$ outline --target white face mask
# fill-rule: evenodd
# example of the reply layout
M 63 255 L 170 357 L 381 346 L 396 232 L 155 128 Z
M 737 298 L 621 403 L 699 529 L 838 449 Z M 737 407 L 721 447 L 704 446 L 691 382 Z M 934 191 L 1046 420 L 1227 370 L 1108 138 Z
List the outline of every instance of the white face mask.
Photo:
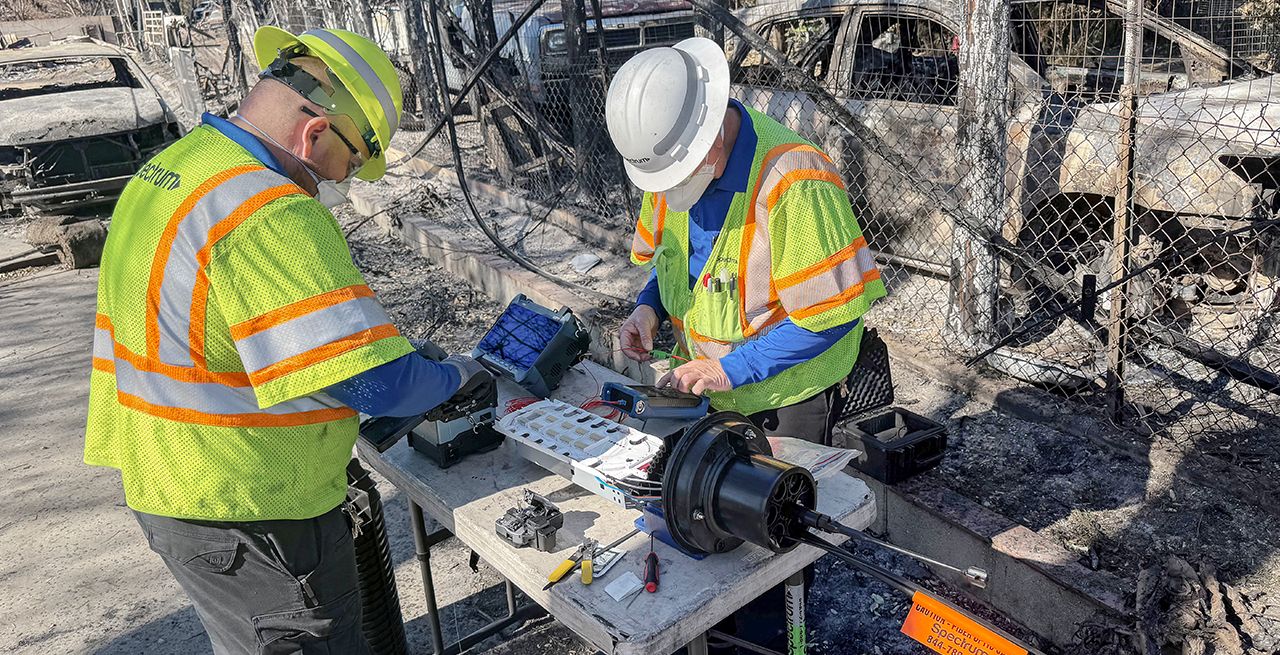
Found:
M 669 209 L 679 212 L 686 212 L 698 201 L 715 179 L 716 164 L 704 162 L 691 175 L 678 185 L 665 192 L 666 202 Z M 723 148 L 724 127 L 722 123 L 717 141 Z M 723 152 L 719 157 L 724 157 Z
M 337 182 L 330 180 L 321 180 L 317 181 L 317 185 L 318 191 L 315 197 L 317 201 L 324 205 L 328 208 L 332 209 L 348 202 L 348 195 L 350 187 L 350 179 L 341 182 Z
M 243 121 L 265 138 L 295 159 L 303 168 L 313 180 L 317 188 L 315 199 L 328 208 L 332 209 L 348 202 L 348 196 L 350 185 L 350 177 L 341 181 L 336 181 L 323 178 L 289 149 L 281 144 L 260 128 L 244 117 L 236 115 L 239 119 Z
M 704 163 L 692 175 L 679 185 L 665 192 L 666 202 L 669 209 L 679 212 L 686 212 L 698 201 L 706 190 L 715 179 L 715 165 Z

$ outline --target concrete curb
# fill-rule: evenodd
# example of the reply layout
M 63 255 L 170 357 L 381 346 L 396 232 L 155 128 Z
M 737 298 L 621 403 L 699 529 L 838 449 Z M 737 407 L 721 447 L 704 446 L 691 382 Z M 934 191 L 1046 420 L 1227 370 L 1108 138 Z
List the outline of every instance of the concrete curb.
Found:
M 1076 556 L 1052 541 L 938 484 L 911 481 L 894 487 L 864 477 L 877 496 L 879 516 L 874 528 L 898 545 L 945 561 L 983 566 L 994 580 L 987 590 L 977 590 L 945 572 L 936 571 L 958 588 L 1057 644 L 1068 643 L 1079 625 L 1088 621 L 1120 621 L 1126 617 L 1125 600 L 1131 594 L 1121 580 L 1107 573 L 1089 570 L 1076 562 Z M 496 254 L 476 252 L 451 230 L 415 217 L 391 216 L 384 212 L 374 220 L 386 230 L 395 232 L 418 253 L 471 283 L 499 302 L 507 302 L 517 293 L 523 293 L 543 305 L 571 307 L 592 329 L 594 360 L 643 381 L 651 381 L 663 371 L 651 365 L 639 366 L 614 351 L 616 325 L 602 325 L 600 312 L 588 301 Z M 941 377 L 918 367 L 916 360 L 901 353 L 920 354 L 886 334 L 895 360 L 964 393 L 995 404 L 997 397 L 984 394 L 982 380 Z M 384 210 L 388 204 L 367 198 L 356 189 L 350 195 L 357 212 L 368 216 Z M 422 174 L 439 175 L 457 182 L 439 168 L 419 160 L 408 165 Z M 489 194 L 481 183 L 471 183 L 474 192 Z
M 556 225 L 595 246 L 604 248 L 618 254 L 627 255 L 630 250 L 630 240 L 628 236 L 610 228 L 582 218 L 559 208 L 549 209 L 541 204 L 482 181 L 467 179 L 468 189 L 473 193 L 498 202 L 500 206 L 511 211 L 536 216 L 546 215 L 549 223 Z M 415 156 L 402 164 L 405 168 L 417 174 L 445 181 L 454 186 L 459 186 L 457 175 L 452 169 L 439 166 Z M 394 148 L 388 148 L 388 158 L 393 160 L 406 158 L 409 154 Z

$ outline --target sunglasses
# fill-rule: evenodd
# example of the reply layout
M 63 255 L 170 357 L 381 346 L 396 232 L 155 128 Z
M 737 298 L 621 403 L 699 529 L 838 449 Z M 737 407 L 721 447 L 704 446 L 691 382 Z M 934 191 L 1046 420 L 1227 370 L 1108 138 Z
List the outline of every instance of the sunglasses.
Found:
M 330 130 L 338 137 L 351 153 L 351 158 L 348 165 L 347 177 L 349 177 L 364 166 L 367 159 L 351 141 L 344 136 L 330 116 L 326 116 L 330 121 Z M 316 118 L 322 117 L 320 115 L 309 108 L 304 106 L 300 109 L 304 114 Z

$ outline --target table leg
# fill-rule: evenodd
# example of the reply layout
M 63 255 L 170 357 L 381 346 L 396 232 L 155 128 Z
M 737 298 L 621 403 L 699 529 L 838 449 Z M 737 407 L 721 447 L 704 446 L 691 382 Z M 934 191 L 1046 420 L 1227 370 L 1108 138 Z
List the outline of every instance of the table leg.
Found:
M 686 649 L 688 655 L 708 655 L 708 647 L 707 634 L 703 633 L 690 642 Z
M 788 647 L 788 655 L 805 655 L 807 648 L 807 632 L 805 614 L 805 588 L 804 571 L 799 571 L 788 578 L 784 584 L 786 608 Z
M 504 577 L 508 613 L 508 617 L 515 615 L 517 610 L 515 596 L 515 588 L 511 581 Z
M 419 563 L 424 589 L 428 617 L 431 627 L 432 646 L 434 655 L 444 655 L 444 645 L 441 622 L 438 609 L 430 563 L 430 545 L 428 541 L 423 514 L 420 506 L 410 501 L 409 505 L 411 523 L 415 544 L 416 557 Z

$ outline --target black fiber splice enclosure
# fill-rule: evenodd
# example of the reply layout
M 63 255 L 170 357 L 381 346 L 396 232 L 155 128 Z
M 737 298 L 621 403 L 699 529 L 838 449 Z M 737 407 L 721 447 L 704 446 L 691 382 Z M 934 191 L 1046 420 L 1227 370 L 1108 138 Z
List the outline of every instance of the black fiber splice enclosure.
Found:
M 806 529 L 798 520 L 798 510 L 816 508 L 816 483 L 808 470 L 774 459 L 764 431 L 739 413 L 720 412 L 704 418 L 688 428 L 671 449 L 664 468 L 662 499 L 667 530 L 680 548 L 694 554 L 728 552 L 746 541 L 780 553 L 795 548 Z
M 893 405 L 894 391 L 887 346 L 874 329 L 868 328 L 862 338 L 859 359 L 853 370 L 846 406 L 840 420 L 845 439 L 843 446 L 861 451 L 861 455 L 852 463 L 857 469 L 886 484 L 896 484 L 937 466 L 945 454 L 948 436 L 944 424 Z

